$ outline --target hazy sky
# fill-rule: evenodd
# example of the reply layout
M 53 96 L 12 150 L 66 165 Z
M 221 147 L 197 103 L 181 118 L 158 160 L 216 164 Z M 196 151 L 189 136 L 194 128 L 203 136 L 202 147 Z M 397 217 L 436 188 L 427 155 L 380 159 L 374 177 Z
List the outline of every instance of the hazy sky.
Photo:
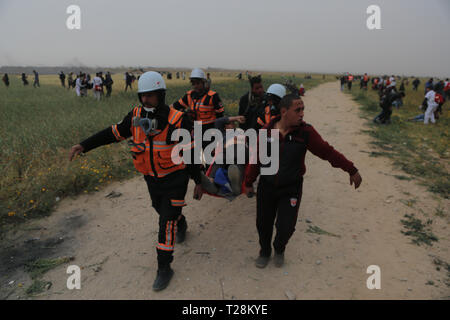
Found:
M 45 66 L 72 65 L 99 66 L 218 67 L 249 70 L 307 71 L 318 72 L 388 73 L 450 77 L 450 0 L 278 0 L 145 0 L 112 1 L 108 0 L 0 0 L 0 65 L 36 65 Z M 66 9 L 71 3 L 81 7 L 81 30 L 68 30 L 66 26 Z M 366 26 L 366 9 L 371 3 L 381 7 L 381 30 L 368 30 Z

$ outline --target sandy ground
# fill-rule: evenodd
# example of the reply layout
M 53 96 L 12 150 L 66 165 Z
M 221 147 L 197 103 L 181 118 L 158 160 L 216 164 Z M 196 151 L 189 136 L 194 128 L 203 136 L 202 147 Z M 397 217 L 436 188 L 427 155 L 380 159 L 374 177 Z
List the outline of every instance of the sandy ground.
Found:
M 119 183 L 113 183 L 97 193 L 63 200 L 52 215 L 34 224 L 27 233 L 27 238 L 38 237 L 40 242 L 53 240 L 57 246 L 46 254 L 50 256 L 75 256 L 73 263 L 81 267 L 81 290 L 68 290 L 66 269 L 69 264 L 62 265 L 45 274 L 44 279 L 52 282 L 52 287 L 37 298 L 44 299 L 287 299 L 294 296 L 298 299 L 450 299 L 450 289 L 444 282 L 448 276 L 443 268 L 439 271 L 433 263 L 434 256 L 450 263 L 448 218 L 434 216 L 435 209 L 440 205 L 448 214 L 449 202 L 435 197 L 413 181 L 399 180 L 393 176 L 406 174 L 393 168 L 388 158 L 370 157 L 370 138 L 362 132 L 366 120 L 360 118 L 357 104 L 349 96 L 340 92 L 338 83 L 327 83 L 308 91 L 304 99 L 306 107 L 305 120 L 313 125 L 324 139 L 354 162 L 363 177 L 363 183 L 357 191 L 350 187 L 348 174 L 339 169 L 332 168 L 330 164 L 308 153 L 303 196 L 296 230 L 287 247 L 285 267 L 276 269 L 271 262 L 266 269 L 257 269 L 253 264 L 258 252 L 257 234 L 255 224 L 256 208 L 255 199 L 241 196 L 232 202 L 204 195 L 201 201 L 192 200 L 193 185 L 191 181 L 186 199 L 188 204 L 184 210 L 189 226 L 186 242 L 176 246 L 173 267 L 175 274 L 168 288 L 156 294 L 151 288 L 156 272 L 157 213 L 152 208 L 144 180 L 140 177 Z M 440 240 L 431 247 L 413 245 L 410 238 L 402 234 L 403 227 L 400 221 L 405 213 L 414 213 L 422 219 L 431 218 L 433 231 Z M 381 269 L 381 290 L 369 290 L 365 283 L 370 275 L 365 272 L 369 265 L 378 265 Z M 317 226 L 340 237 L 305 232 L 310 225 Z M 24 294 L 17 289 L 7 293 L 8 299 L 24 298 Z M 27 276 L 17 271 L 11 278 L 16 284 Z M 113 199 L 104 197 L 112 191 L 121 192 L 121 196 Z M 412 207 L 405 205 L 402 200 L 417 199 Z M 23 285 L 31 283 L 28 278 Z M 15 238 L 22 240 L 20 233 Z

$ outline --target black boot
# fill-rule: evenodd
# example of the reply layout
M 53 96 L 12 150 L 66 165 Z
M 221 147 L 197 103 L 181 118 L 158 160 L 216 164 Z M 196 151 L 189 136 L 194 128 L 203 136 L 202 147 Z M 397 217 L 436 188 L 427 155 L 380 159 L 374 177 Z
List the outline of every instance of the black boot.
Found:
M 164 268 L 158 269 L 156 278 L 153 284 L 153 291 L 160 291 L 166 288 L 169 284 L 172 277 L 173 277 L 174 272 L 169 266 Z

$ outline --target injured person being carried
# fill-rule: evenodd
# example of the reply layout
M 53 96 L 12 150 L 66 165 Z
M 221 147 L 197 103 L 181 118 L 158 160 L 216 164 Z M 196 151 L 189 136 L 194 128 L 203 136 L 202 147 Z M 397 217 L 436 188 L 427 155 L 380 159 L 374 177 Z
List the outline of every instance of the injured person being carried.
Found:
M 206 173 L 202 174 L 202 186 L 205 192 L 211 195 L 225 198 L 231 201 L 243 192 L 242 186 L 244 179 L 245 163 L 248 163 L 249 153 L 248 143 L 245 138 L 244 133 L 241 129 L 236 130 L 236 122 L 245 123 L 245 116 L 234 116 L 232 117 L 224 117 L 220 118 L 215 121 L 215 128 L 221 131 L 223 138 L 222 149 L 219 143 L 214 150 L 214 157 L 212 162 L 207 169 Z M 227 135 L 227 128 L 229 132 L 234 132 L 233 136 Z M 224 161 L 218 161 L 220 157 Z M 240 159 L 243 155 L 246 158 Z M 245 150 L 244 155 L 241 151 Z

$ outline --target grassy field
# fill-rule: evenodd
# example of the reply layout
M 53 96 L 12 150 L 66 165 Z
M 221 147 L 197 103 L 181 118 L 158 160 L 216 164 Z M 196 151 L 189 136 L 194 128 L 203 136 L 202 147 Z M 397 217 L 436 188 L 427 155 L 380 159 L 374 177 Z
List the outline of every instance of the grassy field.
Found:
M 429 124 L 425 126 L 423 122 L 412 122 L 407 120 L 423 112 L 418 109 L 424 98 L 424 85 L 427 79 L 422 79 L 418 91 L 413 91 L 411 82 L 406 88 L 406 95 L 403 100 L 404 104 L 399 110 L 394 107 L 390 125 L 381 125 L 372 123 L 372 120 L 380 111 L 378 93 L 370 88 L 366 91 L 359 89 L 359 82 L 355 82 L 351 92 L 355 100 L 362 105 L 363 116 L 369 121 L 369 128 L 366 132 L 374 138 L 373 142 L 374 148 L 370 155 L 375 156 L 385 156 L 391 158 L 396 166 L 402 169 L 408 176 L 398 175 L 397 179 L 410 180 L 415 180 L 421 184 L 426 186 L 428 190 L 444 198 L 448 199 L 450 195 L 450 176 L 449 171 L 450 145 L 449 132 L 450 124 L 449 113 L 450 102 L 446 102 L 443 106 L 443 112 L 436 124 Z
M 70 147 L 98 131 L 119 121 L 138 103 L 136 91 L 138 83 L 134 82 L 132 91 L 123 92 L 125 85 L 122 74 L 114 75 L 113 96 L 96 102 L 90 91 L 87 98 L 78 98 L 74 91 L 62 88 L 57 75 L 40 76 L 41 87 L 36 89 L 32 87 L 33 79 L 29 76 L 30 85 L 24 87 L 18 75 L 10 75 L 11 86 L 7 89 L 1 82 L 0 91 L 0 173 L 2 177 L 0 184 L 0 233 L 15 224 L 34 218 L 49 214 L 57 202 L 65 197 L 99 190 L 105 184 L 136 175 L 126 143 L 112 144 L 92 151 L 72 162 L 67 161 Z M 230 115 L 237 114 L 239 98 L 249 89 L 248 81 L 235 79 L 236 73 L 219 72 L 211 75 L 213 82 L 212 89 L 219 93 L 225 106 L 226 113 Z M 165 80 L 168 86 L 167 103 L 172 103 L 182 96 L 190 87 L 188 80 Z M 294 81 L 297 85 L 303 83 L 306 90 L 325 81 L 335 80 L 335 76 L 327 76 L 325 80 L 318 74 L 307 80 L 301 78 L 303 74 L 297 74 Z M 263 74 L 265 88 L 272 83 L 282 81 L 284 75 L 277 73 Z

